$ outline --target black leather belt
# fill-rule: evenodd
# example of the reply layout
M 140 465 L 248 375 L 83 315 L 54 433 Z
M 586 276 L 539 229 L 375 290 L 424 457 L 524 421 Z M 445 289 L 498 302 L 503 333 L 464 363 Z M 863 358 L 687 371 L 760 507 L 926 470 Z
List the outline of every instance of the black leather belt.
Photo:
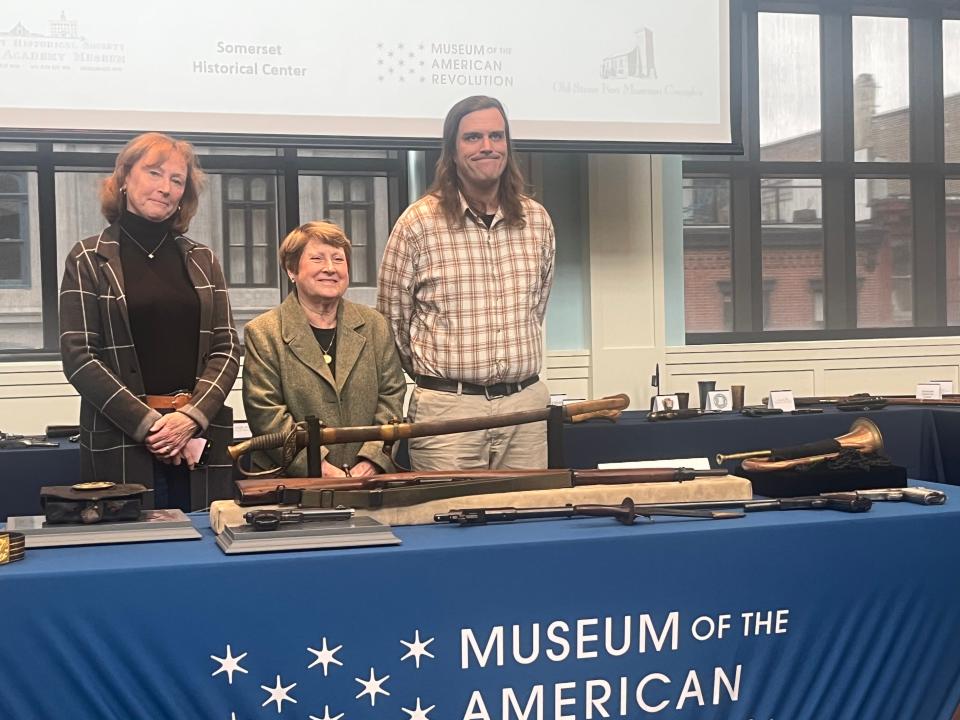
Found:
M 505 383 L 499 383 L 487 386 L 466 382 L 462 382 L 429 376 L 417 376 L 416 382 L 417 386 L 427 389 L 436 391 L 474 395 L 483 395 L 489 399 L 494 399 L 515 394 L 539 381 L 539 376 L 535 374 L 519 382 Z
M 14 532 L 0 532 L 0 565 L 5 564 L 23 559 L 25 554 L 25 537 L 22 533 Z

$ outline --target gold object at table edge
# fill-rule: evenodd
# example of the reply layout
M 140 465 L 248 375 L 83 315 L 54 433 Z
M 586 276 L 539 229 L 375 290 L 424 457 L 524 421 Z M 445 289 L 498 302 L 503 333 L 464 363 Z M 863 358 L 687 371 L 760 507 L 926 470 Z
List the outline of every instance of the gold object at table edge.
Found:
M 20 533 L 6 532 L 0 531 L 0 565 L 22 560 L 25 554 L 25 536 Z
M 71 486 L 72 489 L 80 491 L 105 490 L 115 486 L 115 482 L 103 481 L 94 481 L 90 482 L 77 483 Z

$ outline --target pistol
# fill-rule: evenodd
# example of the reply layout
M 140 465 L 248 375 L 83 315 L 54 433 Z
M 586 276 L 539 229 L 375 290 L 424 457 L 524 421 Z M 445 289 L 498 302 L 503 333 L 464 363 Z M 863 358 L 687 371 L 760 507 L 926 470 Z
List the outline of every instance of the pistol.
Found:
M 271 510 L 267 509 L 251 511 L 244 514 L 245 521 L 257 531 L 268 531 L 277 530 L 281 524 L 299 524 L 314 521 L 349 520 L 353 518 L 355 513 L 353 508 L 338 507 L 331 509 L 290 510 Z
M 918 486 L 916 487 L 892 488 L 854 491 L 856 495 L 867 498 L 872 501 L 905 502 L 922 505 L 944 505 L 947 498 L 943 491 Z M 833 497 L 850 493 L 824 493 L 825 496 Z

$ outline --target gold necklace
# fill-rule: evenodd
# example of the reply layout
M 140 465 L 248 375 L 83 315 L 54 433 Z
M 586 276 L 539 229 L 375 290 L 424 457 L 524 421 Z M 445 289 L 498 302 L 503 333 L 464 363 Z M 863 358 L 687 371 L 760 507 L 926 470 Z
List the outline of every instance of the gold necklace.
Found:
M 169 237 L 169 233 L 165 233 L 163 237 L 152 252 L 147 250 L 137 239 L 124 228 L 121 225 L 120 230 L 142 250 L 147 255 L 148 259 L 153 259 L 165 241 Z
M 329 365 L 331 364 L 333 359 L 331 355 L 329 354 L 336 339 L 336 325 L 333 329 L 334 331 L 329 344 L 328 344 L 327 348 L 323 348 L 318 339 L 318 344 L 323 354 L 323 358 L 326 364 Z

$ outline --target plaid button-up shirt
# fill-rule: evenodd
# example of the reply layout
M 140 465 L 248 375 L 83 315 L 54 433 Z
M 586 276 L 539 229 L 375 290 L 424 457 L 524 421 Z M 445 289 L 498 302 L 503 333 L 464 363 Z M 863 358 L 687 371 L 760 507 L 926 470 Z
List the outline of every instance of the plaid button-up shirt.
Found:
M 437 198 L 427 195 L 409 207 L 398 220 L 389 238 L 380 269 L 378 289 L 378 310 L 388 318 L 395 333 L 403 367 L 411 376 L 426 375 L 485 385 L 520 381 L 540 371 L 542 362 L 542 326 L 553 276 L 555 240 L 551 219 L 545 209 L 532 199 L 523 198 L 524 226 L 509 226 L 498 209 L 489 229 L 460 196 L 464 223 L 459 227 L 450 227 Z

